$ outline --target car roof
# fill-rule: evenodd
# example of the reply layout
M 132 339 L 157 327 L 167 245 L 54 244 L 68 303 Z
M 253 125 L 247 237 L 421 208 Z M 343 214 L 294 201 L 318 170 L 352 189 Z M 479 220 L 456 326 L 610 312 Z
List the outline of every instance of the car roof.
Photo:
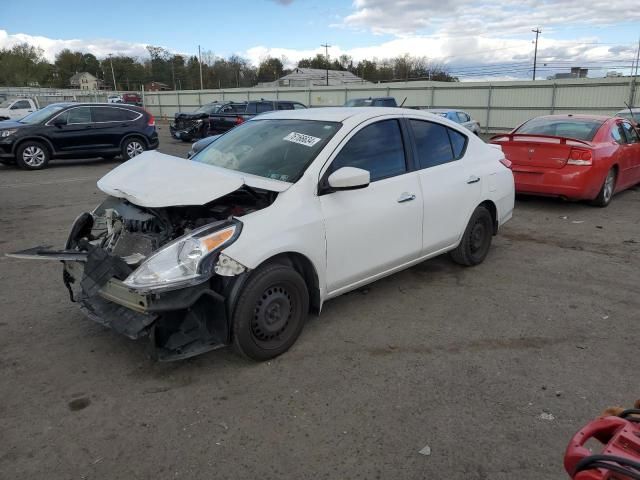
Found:
M 342 122 L 353 117 L 360 117 L 364 120 L 368 118 L 384 115 L 395 114 L 395 115 L 421 113 L 418 111 L 410 110 L 397 107 L 323 107 L 294 110 L 283 110 L 264 113 L 259 116 L 260 119 L 268 118 L 273 119 L 289 119 L 312 120 L 338 122 Z
M 606 115 L 584 114 L 557 114 L 555 115 L 547 115 L 536 117 L 534 118 L 539 119 L 547 119 L 551 120 L 558 119 L 566 119 L 591 120 L 595 120 L 605 122 L 613 117 Z
M 123 103 L 101 103 L 97 102 L 93 103 L 68 102 L 67 102 L 60 102 L 48 105 L 48 106 L 55 105 L 66 107 L 89 106 L 96 106 L 116 108 L 129 108 L 137 110 L 143 110 L 142 108 L 134 105 Z

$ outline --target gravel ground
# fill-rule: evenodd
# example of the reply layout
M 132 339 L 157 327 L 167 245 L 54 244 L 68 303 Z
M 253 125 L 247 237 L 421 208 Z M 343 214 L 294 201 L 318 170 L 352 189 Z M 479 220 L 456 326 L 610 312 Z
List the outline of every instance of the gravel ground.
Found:
M 321 317 L 311 317 L 298 343 L 286 354 L 268 363 L 250 363 L 223 349 L 180 363 L 160 364 L 146 359 L 144 343 L 130 341 L 88 321 L 68 299 L 59 264 L 21 261 L 4 257 L 4 253 L 40 244 L 62 246 L 72 219 L 104 198 L 95 181 L 120 162 L 91 161 L 55 162 L 50 169 L 33 173 L 0 167 L 0 441 L 0 477 L 10 479 L 98 479 L 355 478 L 563 479 L 562 456 L 570 436 L 608 405 L 630 405 L 640 392 L 629 365 L 637 364 L 640 327 L 640 188 L 621 193 L 606 210 L 552 199 L 519 198 L 513 220 L 500 232 L 484 265 L 463 269 L 441 256 L 327 303 Z M 172 141 L 162 127 L 160 151 L 184 156 L 189 145 Z M 430 456 L 418 453 L 428 444 Z

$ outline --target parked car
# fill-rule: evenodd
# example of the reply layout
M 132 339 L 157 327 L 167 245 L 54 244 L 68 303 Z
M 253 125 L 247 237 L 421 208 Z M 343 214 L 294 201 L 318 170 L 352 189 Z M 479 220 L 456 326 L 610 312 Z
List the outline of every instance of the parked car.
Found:
M 630 187 L 640 182 L 640 136 L 630 122 L 621 118 L 592 115 L 574 115 L 570 114 L 537 117 L 524 123 L 510 133 L 492 137 L 490 142 L 501 146 L 507 158 L 511 161 L 515 179 L 516 193 L 556 196 L 574 200 L 589 200 L 594 205 L 603 207 L 609 204 L 614 194 Z
M 440 109 L 428 109 L 427 112 L 443 117 L 460 124 L 478 136 L 481 132 L 481 128 L 479 122 L 472 119 L 470 115 L 466 112 L 458 110 Z
M 49 251 L 40 247 L 13 254 L 17 257 L 63 260 L 65 284 L 88 317 L 131 338 L 149 337 L 160 360 L 183 358 L 231 344 L 241 353 L 254 360 L 266 360 L 285 352 L 300 335 L 309 311 L 319 312 L 325 301 L 447 251 L 456 262 L 468 266 L 481 263 L 488 254 L 493 236 L 511 216 L 514 204 L 513 176 L 500 149 L 486 144 L 455 123 L 416 111 L 381 108 L 323 108 L 274 112 L 258 116 L 218 138 L 190 161 L 149 151 L 109 172 L 97 184 L 109 197 L 92 212 L 82 214 L 74 224 L 63 251 Z
M 16 120 L 24 117 L 30 113 L 38 110 L 38 106 L 35 100 L 27 98 L 13 98 L 15 99 L 4 100 L 0 105 L 0 121 L 9 120 Z
M 124 103 L 123 97 L 121 95 L 117 94 L 112 94 L 107 97 L 107 103 Z
M 174 122 L 169 126 L 172 137 L 184 141 L 191 141 L 195 139 L 203 138 L 209 135 L 209 116 L 229 104 L 213 102 L 200 107 L 193 112 L 176 112 L 174 116 Z
M 220 135 L 215 135 L 213 136 L 205 137 L 193 143 L 191 149 L 187 154 L 187 159 L 191 158 L 220 137 Z
M 123 103 L 142 107 L 143 105 L 142 97 L 138 94 L 134 93 L 125 93 L 123 94 L 122 95 L 122 99 Z
M 238 102 L 229 102 L 215 105 L 210 111 L 195 112 L 199 115 L 176 113 L 175 122 L 170 127 L 171 134 L 176 138 L 187 141 L 223 133 L 257 115 L 274 110 L 285 110 L 306 109 L 305 105 L 294 101 L 278 100 L 274 101 L 262 99 L 258 101 Z
M 370 97 L 366 98 L 358 98 L 347 100 L 344 105 L 346 107 L 398 107 L 397 103 L 394 97 Z
M 616 116 L 623 118 L 629 121 L 637 128 L 640 127 L 640 108 L 626 108 L 616 113 Z
M 95 157 L 112 158 L 120 154 L 125 159 L 130 159 L 146 150 L 158 148 L 158 139 L 154 117 L 141 108 L 122 104 L 100 104 L 56 103 L 32 113 L 17 121 L 8 121 L 0 122 L 0 163 L 7 164 L 17 163 L 19 167 L 30 170 L 44 169 L 52 158 L 78 158 Z

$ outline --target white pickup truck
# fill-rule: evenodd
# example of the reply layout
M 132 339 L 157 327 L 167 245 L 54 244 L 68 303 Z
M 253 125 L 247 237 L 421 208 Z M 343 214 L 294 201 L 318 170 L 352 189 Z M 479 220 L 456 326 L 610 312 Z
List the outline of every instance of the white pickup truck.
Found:
M 38 110 L 38 106 L 34 100 L 26 98 L 15 98 L 13 99 L 9 99 L 1 103 L 0 104 L 0 121 L 5 120 L 17 120 L 22 118 L 32 112 Z

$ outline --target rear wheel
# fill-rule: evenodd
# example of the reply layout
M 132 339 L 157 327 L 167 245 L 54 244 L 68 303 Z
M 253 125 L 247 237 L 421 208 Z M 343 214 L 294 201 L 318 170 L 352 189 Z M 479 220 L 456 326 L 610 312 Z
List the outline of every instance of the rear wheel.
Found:
M 606 207 L 611 201 L 615 187 L 617 177 L 616 168 L 611 168 L 607 174 L 602 187 L 597 197 L 593 200 L 591 202 L 592 205 L 600 207 Z
M 459 246 L 454 250 L 450 252 L 450 256 L 456 263 L 467 266 L 473 266 L 481 263 L 486 257 L 490 248 L 493 234 L 493 219 L 489 211 L 483 206 L 479 206 L 473 213 L 464 233 Z
M 234 348 L 243 355 L 254 360 L 263 361 L 277 356 L 288 350 L 295 342 L 303 329 L 309 306 L 309 296 L 305 282 L 299 273 L 289 266 L 277 264 L 262 266 L 254 272 L 240 294 L 233 317 Z
M 39 142 L 33 141 L 28 141 L 21 144 L 18 148 L 16 154 L 16 162 L 20 168 L 31 170 L 36 170 L 45 168 L 50 160 L 50 155 L 46 146 Z
M 128 160 L 133 158 L 138 155 L 144 152 L 146 148 L 144 141 L 137 137 L 133 137 L 126 140 L 122 147 L 122 155 L 124 160 Z

